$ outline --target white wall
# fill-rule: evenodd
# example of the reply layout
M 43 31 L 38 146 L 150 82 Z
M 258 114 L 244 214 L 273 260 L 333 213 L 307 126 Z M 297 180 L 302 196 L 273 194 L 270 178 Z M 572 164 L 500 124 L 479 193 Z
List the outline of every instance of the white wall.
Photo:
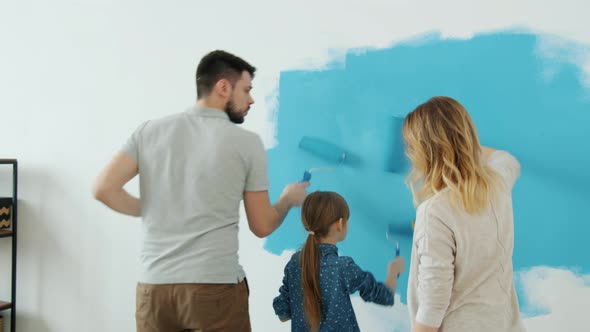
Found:
M 465 1 L 321 1 L 303 0 L 286 2 L 269 0 L 235 1 L 173 1 L 91 0 L 15 1 L 0 1 L 1 50 L 0 55 L 0 157 L 17 157 L 20 164 L 20 225 L 18 269 L 18 331 L 134 331 L 134 303 L 138 247 L 137 234 L 139 221 L 113 213 L 91 199 L 90 184 L 99 170 L 141 121 L 179 111 L 194 101 L 194 69 L 200 57 L 212 49 L 221 48 L 236 53 L 259 67 L 253 93 L 257 101 L 247 120 L 247 126 L 261 134 L 269 147 L 273 144 L 273 97 L 279 72 L 286 69 L 320 67 L 329 59 L 353 47 L 383 47 L 425 32 L 440 31 L 443 36 L 468 37 L 479 32 L 520 27 L 557 35 L 590 45 L 590 27 L 587 22 L 590 3 L 582 0 L 520 1 L 501 0 Z M 264 285 L 278 285 L 285 257 L 272 256 L 262 249 L 262 242 L 244 232 L 241 236 L 243 262 L 250 276 L 253 292 L 251 313 L 255 331 L 288 330 L 287 325 L 262 324 L 263 320 L 275 322 L 270 304 L 276 289 Z M 0 239 L 0 297 L 8 294 L 8 240 Z M 362 325 L 376 315 L 381 318 L 371 327 L 392 324 L 393 317 L 376 309 L 367 311 L 358 306 Z M 534 330 L 542 331 L 548 324 L 536 324 Z M 396 323 L 408 327 L 402 314 Z M 2 170 L 0 184 L 8 183 Z M 136 182 L 128 186 L 136 193 Z M 275 274 L 263 273 L 261 269 L 272 270 Z M 579 287 L 587 290 L 587 282 Z

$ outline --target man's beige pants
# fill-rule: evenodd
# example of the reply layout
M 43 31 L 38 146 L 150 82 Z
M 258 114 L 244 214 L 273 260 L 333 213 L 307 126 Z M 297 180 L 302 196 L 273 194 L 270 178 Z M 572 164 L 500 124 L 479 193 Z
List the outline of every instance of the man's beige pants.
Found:
M 137 332 L 209 332 L 218 331 L 247 332 L 251 331 L 248 302 L 249 291 L 246 279 L 236 284 L 148 284 L 138 283 L 136 294 L 136 320 Z

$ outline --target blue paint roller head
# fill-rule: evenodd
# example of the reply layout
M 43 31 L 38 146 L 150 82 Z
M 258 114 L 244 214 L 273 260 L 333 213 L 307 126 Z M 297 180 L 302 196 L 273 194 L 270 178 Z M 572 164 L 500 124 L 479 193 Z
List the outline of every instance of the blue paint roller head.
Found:
M 393 224 L 393 223 L 388 224 L 388 226 L 386 232 L 386 236 L 388 240 L 395 239 L 399 237 L 412 237 L 413 235 L 413 223 L 415 222 L 411 221 L 413 222 L 401 224 L 397 223 Z
M 409 163 L 405 154 L 403 138 L 402 133 L 403 125 L 405 118 L 397 116 L 393 116 L 390 123 L 389 130 L 389 143 L 390 141 L 389 154 L 387 160 L 386 171 L 396 173 L 400 173 L 406 171 L 409 167 Z
M 327 161 L 339 164 L 343 162 L 346 158 L 346 151 L 340 147 L 332 143 L 322 139 L 315 137 L 303 136 L 299 143 L 299 148 L 308 152 L 318 157 Z
M 315 137 L 303 136 L 299 143 L 299 148 L 312 154 L 324 160 L 340 165 L 347 158 L 347 152 L 339 146 L 325 140 Z M 313 171 L 324 170 L 334 170 L 327 168 L 320 169 L 316 168 L 305 170 L 303 177 L 302 182 L 308 182 L 311 178 L 311 174 Z

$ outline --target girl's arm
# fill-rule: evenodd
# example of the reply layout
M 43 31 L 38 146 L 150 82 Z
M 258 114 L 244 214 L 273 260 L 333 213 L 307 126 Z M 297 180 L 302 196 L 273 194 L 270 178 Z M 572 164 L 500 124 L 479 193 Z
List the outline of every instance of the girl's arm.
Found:
M 275 313 L 279 318 L 283 322 L 290 320 L 291 316 L 290 304 L 289 287 L 289 262 L 284 270 L 284 274 L 283 283 L 279 289 L 279 295 L 273 299 L 273 306 Z
M 405 263 L 404 259 L 400 256 L 394 260 L 389 263 L 388 268 L 388 273 L 386 278 L 385 285 L 391 289 L 395 295 L 398 277 L 405 269 Z
M 346 286 L 349 293 L 352 294 L 359 290 L 359 294 L 364 301 L 384 305 L 394 305 L 394 292 L 387 286 L 383 283 L 376 281 L 373 275 L 369 272 L 364 271 L 349 257 L 341 257 L 347 260 L 343 271 L 341 271 Z

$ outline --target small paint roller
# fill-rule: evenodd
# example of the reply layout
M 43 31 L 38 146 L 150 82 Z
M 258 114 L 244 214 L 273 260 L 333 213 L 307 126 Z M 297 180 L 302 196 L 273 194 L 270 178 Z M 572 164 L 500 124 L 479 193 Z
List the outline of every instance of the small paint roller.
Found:
M 347 152 L 339 146 L 325 140 L 315 137 L 307 136 L 303 136 L 299 143 L 299 148 L 329 162 L 337 164 L 338 166 L 343 163 L 347 156 Z M 304 172 L 302 182 L 310 181 L 312 172 L 325 171 L 332 171 L 336 168 L 310 168 Z
M 387 240 L 393 243 L 395 243 L 396 247 L 396 257 L 399 257 L 400 255 L 400 250 L 399 241 L 393 239 L 393 230 L 391 230 L 391 224 L 388 228 L 388 229 L 386 232 L 386 236 Z M 399 279 L 399 274 L 397 276 Z
M 401 175 L 407 171 L 409 167 L 409 162 L 405 154 L 405 150 L 402 132 L 405 119 L 404 117 L 394 116 L 390 118 L 389 133 L 389 140 L 390 144 L 388 150 L 388 156 L 386 168 L 386 171 L 399 174 Z M 386 232 L 386 236 L 388 240 L 393 242 L 394 236 L 398 236 L 411 237 L 413 233 L 413 225 L 406 224 L 401 226 L 396 224 L 389 224 Z M 397 255 L 399 255 L 399 243 L 397 243 Z
M 397 116 L 393 116 L 390 121 L 389 132 L 389 140 L 390 144 L 389 148 L 389 152 L 387 160 L 386 171 L 394 173 L 403 173 L 407 169 L 409 164 L 405 155 L 403 137 L 402 135 L 403 125 L 405 118 Z
M 395 243 L 396 247 L 396 257 L 399 257 L 400 253 L 399 241 L 395 240 L 394 239 L 392 233 L 388 230 L 386 233 L 386 237 L 390 242 Z
M 396 237 L 411 237 L 413 236 L 414 228 L 414 221 L 410 222 L 412 223 L 407 223 L 403 225 L 400 225 L 396 223 L 392 223 L 388 224 L 386 232 L 386 237 L 388 240 L 393 242 Z

